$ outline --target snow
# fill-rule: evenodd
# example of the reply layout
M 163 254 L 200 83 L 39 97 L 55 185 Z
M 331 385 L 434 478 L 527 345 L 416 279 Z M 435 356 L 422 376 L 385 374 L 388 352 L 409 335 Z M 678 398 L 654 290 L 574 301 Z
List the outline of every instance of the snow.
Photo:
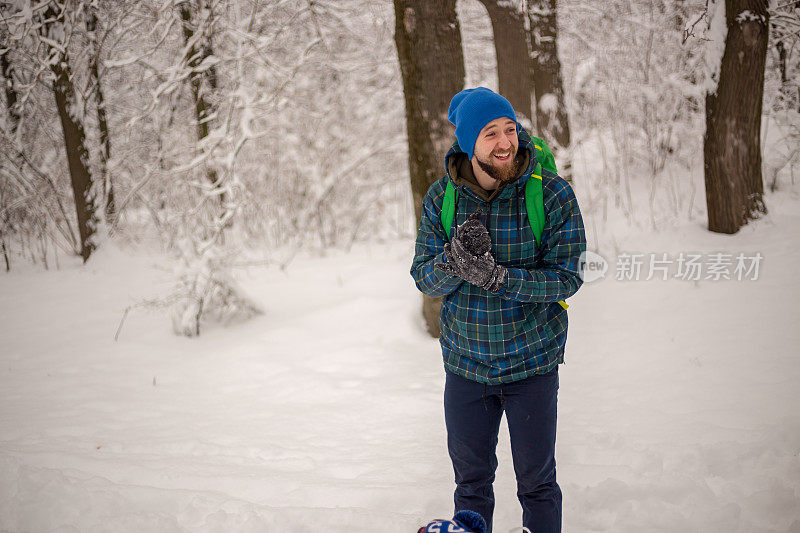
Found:
M 724 53 L 727 34 L 727 26 L 725 6 L 724 0 L 711 0 L 708 6 L 709 27 L 706 32 L 706 37 L 707 41 L 704 50 L 704 60 L 707 73 L 705 84 L 706 91 L 710 94 L 716 94 L 720 73 L 722 60 Z
M 552 116 L 555 116 L 558 110 L 558 99 L 554 94 L 550 93 L 546 93 L 539 98 L 537 104 L 540 110 L 544 114 L 548 114 Z
M 766 23 L 765 17 L 762 15 L 753 12 L 749 10 L 744 10 L 737 15 L 735 19 L 740 24 L 747 21 L 758 21 L 756 22 Z
M 595 71 L 597 63 L 597 58 L 594 55 L 580 62 L 575 69 L 574 82 L 575 89 L 583 88 L 591 79 L 595 75 Z
M 265 312 L 248 321 L 223 327 L 207 324 L 200 338 L 174 337 L 164 314 L 132 310 L 114 342 L 122 311 L 137 300 L 169 293 L 173 282 L 165 258 L 107 242 L 84 267 L 74 260 L 63 262 L 60 270 L 43 272 L 21 265 L 0 279 L 0 531 L 288 531 L 366 531 L 379 522 L 383 531 L 408 532 L 433 519 L 451 516 L 453 476 L 446 450 L 442 403 L 443 372 L 438 342 L 426 336 L 419 316 L 420 298 L 408 273 L 414 246 L 411 238 L 328 253 L 326 257 L 299 256 L 285 268 L 251 269 L 237 280 Z M 710 234 L 699 219 L 654 231 L 632 231 L 618 235 L 620 252 L 763 254 L 757 281 L 616 280 L 616 260 L 609 248 L 600 251 L 610 265 L 604 279 L 586 284 L 570 302 L 570 332 L 561 379 L 557 458 L 564 499 L 565 532 L 784 532 L 800 530 L 800 415 L 797 410 L 800 355 L 796 236 L 800 230 L 800 196 L 796 187 L 766 196 L 770 214 L 732 236 Z M 506 532 L 519 525 L 520 514 L 505 422 L 500 433 L 495 532 Z M 579 186 L 575 187 L 582 205 L 590 205 Z

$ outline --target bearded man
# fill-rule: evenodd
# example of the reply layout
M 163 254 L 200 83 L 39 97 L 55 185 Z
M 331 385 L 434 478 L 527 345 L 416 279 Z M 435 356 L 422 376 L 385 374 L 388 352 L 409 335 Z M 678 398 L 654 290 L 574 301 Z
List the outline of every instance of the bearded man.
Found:
M 534 176 L 538 155 L 529 135 L 520 125 L 509 101 L 485 87 L 463 90 L 451 99 L 448 118 L 455 127 L 456 141 L 445 157 L 445 175 L 431 186 L 424 199 L 411 273 L 419 290 L 430 296 L 443 298 L 440 317 L 440 338 L 445 370 L 444 406 L 448 448 L 455 474 L 455 512 L 470 510 L 481 514 L 490 533 L 494 506 L 493 484 L 497 462 L 495 453 L 501 417 L 506 413 L 523 526 L 536 533 L 561 531 L 562 495 L 556 480 L 555 454 L 558 377 L 558 365 L 563 362 L 567 331 L 566 305 L 559 304 L 581 287 L 580 257 L 586 248 L 583 220 L 571 185 L 556 174 L 543 169 L 540 176 Z M 527 215 L 525 187 L 529 179 L 541 179 L 545 217 L 544 227 L 538 245 Z M 444 226 L 442 210 L 448 182 L 456 189 L 452 236 Z

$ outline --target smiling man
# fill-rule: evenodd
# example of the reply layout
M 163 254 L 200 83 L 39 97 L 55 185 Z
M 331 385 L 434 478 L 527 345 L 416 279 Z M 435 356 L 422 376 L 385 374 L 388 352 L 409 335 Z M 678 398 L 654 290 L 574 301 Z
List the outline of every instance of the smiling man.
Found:
M 479 185 L 485 190 L 496 190 L 501 183 L 507 183 L 516 178 L 521 162 L 516 156 L 521 153 L 518 150 L 517 123 L 509 118 L 498 118 L 488 123 L 480 132 L 476 141 L 472 164 L 475 177 Z
M 541 168 L 536 146 L 517 122 L 513 108 L 506 99 L 483 86 L 459 92 L 451 101 L 448 118 L 455 126 L 456 141 L 445 158 L 445 175 L 432 185 L 424 198 L 411 273 L 422 293 L 443 298 L 440 317 L 440 339 L 446 375 L 444 405 L 448 447 L 455 474 L 455 511 L 470 510 L 482 515 L 491 533 L 494 504 L 493 484 L 497 462 L 495 451 L 501 417 L 506 414 L 524 526 L 537 533 L 561 531 L 561 492 L 556 480 L 555 453 L 558 377 L 558 365 L 563 362 L 567 331 L 566 299 L 580 288 L 579 258 L 586 248 L 584 228 L 578 204 L 570 185 L 558 175 Z M 541 180 L 544 222 L 538 239 L 527 211 L 533 204 L 525 192 L 529 180 Z

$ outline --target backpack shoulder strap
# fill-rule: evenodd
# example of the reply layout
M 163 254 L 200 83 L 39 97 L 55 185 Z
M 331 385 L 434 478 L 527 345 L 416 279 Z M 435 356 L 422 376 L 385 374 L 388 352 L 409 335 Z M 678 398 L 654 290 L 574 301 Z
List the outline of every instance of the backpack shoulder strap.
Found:
M 543 200 L 542 179 L 541 172 L 542 164 L 538 162 L 534 172 L 528 180 L 525 189 L 525 199 L 529 222 L 534 233 L 537 245 L 541 247 L 541 237 L 545 223 L 544 204 Z
M 541 237 L 545 223 L 543 195 L 542 188 L 542 170 L 543 168 L 553 173 L 557 174 L 557 170 L 553 154 L 543 139 L 531 136 L 531 142 L 534 146 L 537 163 L 533 174 L 527 183 L 525 192 L 526 198 L 526 206 L 528 213 L 529 221 L 536 238 L 537 245 L 541 246 Z
M 534 233 L 537 245 L 542 246 L 541 238 L 545 223 L 544 203 L 543 198 L 542 179 L 541 175 L 543 164 L 538 162 L 536 168 L 526 184 L 525 193 L 526 208 L 528 215 L 529 223 Z M 542 149 L 539 144 L 535 145 L 537 149 L 537 155 L 547 150 L 543 158 L 547 157 L 548 153 L 552 164 L 552 170 L 545 166 L 549 170 L 555 173 L 555 165 L 552 154 L 545 144 L 541 142 Z M 559 305 L 565 310 L 569 307 L 565 301 L 558 301 Z
M 450 238 L 451 228 L 454 218 L 458 197 L 458 193 L 450 180 L 448 180 L 445 190 L 441 213 L 441 222 L 448 239 Z

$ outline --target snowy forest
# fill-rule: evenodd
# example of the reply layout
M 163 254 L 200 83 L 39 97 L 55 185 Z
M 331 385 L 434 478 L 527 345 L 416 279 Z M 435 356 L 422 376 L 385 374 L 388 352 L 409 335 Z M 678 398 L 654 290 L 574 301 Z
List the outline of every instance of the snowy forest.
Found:
M 800 352 L 797 265 L 800 260 L 800 2 L 793 0 L 123 0 L 13 0 L 0 3 L 0 256 L 0 531 L 369 531 L 379 521 L 387 531 L 411 531 L 452 512 L 452 478 L 441 413 L 442 373 L 436 301 L 418 294 L 408 273 L 423 195 L 444 170 L 444 156 L 455 137 L 446 112 L 451 97 L 463 88 L 486 86 L 508 97 L 524 127 L 547 141 L 580 203 L 589 250 L 603 260 L 602 273 L 570 300 L 570 336 L 559 396 L 559 474 L 564 492 L 564 531 L 653 531 L 800 532 Z M 500 442 L 495 531 L 520 531 L 507 432 Z

